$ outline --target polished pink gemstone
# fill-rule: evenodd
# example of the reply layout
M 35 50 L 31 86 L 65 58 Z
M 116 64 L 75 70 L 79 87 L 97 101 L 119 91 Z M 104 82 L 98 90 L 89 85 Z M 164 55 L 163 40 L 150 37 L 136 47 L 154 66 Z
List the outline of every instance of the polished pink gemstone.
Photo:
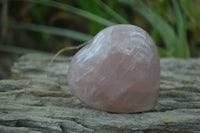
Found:
M 110 112 L 124 113 L 141 112 L 151 110 L 156 104 L 158 98 L 160 81 L 160 67 L 159 56 L 155 45 L 149 34 L 142 29 L 136 26 L 125 24 L 121 24 L 119 25 L 111 26 L 100 31 L 94 38 L 91 43 L 86 46 L 79 51 L 77 53 L 73 58 L 70 65 L 68 72 L 68 77 L 67 77 L 69 86 L 73 94 L 86 104 L 94 108 Z

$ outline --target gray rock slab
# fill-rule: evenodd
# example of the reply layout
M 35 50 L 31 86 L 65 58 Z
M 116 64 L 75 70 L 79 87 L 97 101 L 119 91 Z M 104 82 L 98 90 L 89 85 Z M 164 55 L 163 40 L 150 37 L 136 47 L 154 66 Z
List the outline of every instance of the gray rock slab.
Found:
M 122 114 L 110 113 L 90 108 L 72 95 L 67 85 L 67 71 L 71 57 L 59 56 L 51 66 L 47 70 L 47 65 L 52 57 L 48 55 L 35 55 L 26 55 L 21 57 L 14 65 L 12 69 L 13 79 L 11 80 L 0 80 L 0 132 L 10 132 L 21 133 L 25 132 L 38 133 L 100 133 L 152 133 L 180 133 L 196 133 L 200 132 L 200 59 L 161 59 L 161 79 L 159 100 L 157 106 L 152 110 L 147 112 L 130 114 Z

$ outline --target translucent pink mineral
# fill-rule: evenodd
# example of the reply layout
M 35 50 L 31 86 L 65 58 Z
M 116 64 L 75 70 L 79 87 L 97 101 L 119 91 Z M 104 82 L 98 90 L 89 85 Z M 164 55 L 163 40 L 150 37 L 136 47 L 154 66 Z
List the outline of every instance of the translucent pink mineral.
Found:
M 82 101 L 88 105 L 94 108 L 110 112 L 123 113 L 141 112 L 151 110 L 156 104 L 158 97 L 159 92 L 160 76 L 160 65 L 158 53 L 155 45 L 149 34 L 142 29 L 136 26 L 125 24 L 121 24 L 119 25 L 111 26 L 100 31 L 94 38 L 91 43 L 86 46 L 79 51 L 77 53 L 73 58 L 70 65 L 68 72 L 68 77 L 67 77 L 69 86 L 73 94 Z

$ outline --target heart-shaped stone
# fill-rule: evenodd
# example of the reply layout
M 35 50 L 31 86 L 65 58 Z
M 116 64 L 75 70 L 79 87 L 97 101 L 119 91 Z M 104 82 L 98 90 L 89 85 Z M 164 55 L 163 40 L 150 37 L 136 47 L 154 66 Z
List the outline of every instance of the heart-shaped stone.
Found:
M 139 112 L 151 110 L 156 104 L 158 98 L 160 81 L 160 67 L 159 56 L 155 45 L 149 34 L 142 29 L 136 26 L 125 24 L 121 24 L 119 25 L 111 26 L 100 31 L 94 38 L 91 43 L 79 50 L 73 58 L 69 67 L 67 80 L 72 93 L 82 101 L 92 107 L 97 109 L 106 111 L 110 112 L 125 113 Z

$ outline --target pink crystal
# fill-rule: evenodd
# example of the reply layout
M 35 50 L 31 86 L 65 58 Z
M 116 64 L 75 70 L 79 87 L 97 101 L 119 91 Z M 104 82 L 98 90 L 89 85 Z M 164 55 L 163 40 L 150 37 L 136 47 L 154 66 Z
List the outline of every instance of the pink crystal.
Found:
M 70 65 L 68 72 L 68 83 L 72 93 L 82 101 L 92 107 L 97 109 L 106 111 L 111 112 L 123 113 L 140 112 L 151 110 L 156 104 L 159 92 L 160 78 L 160 65 L 158 53 L 155 45 L 149 34 L 142 29 L 136 26 L 125 24 L 121 24 L 119 25 L 111 26 L 100 31 L 94 38 L 91 43 L 86 46 L 79 51 L 77 53 L 73 58 Z

